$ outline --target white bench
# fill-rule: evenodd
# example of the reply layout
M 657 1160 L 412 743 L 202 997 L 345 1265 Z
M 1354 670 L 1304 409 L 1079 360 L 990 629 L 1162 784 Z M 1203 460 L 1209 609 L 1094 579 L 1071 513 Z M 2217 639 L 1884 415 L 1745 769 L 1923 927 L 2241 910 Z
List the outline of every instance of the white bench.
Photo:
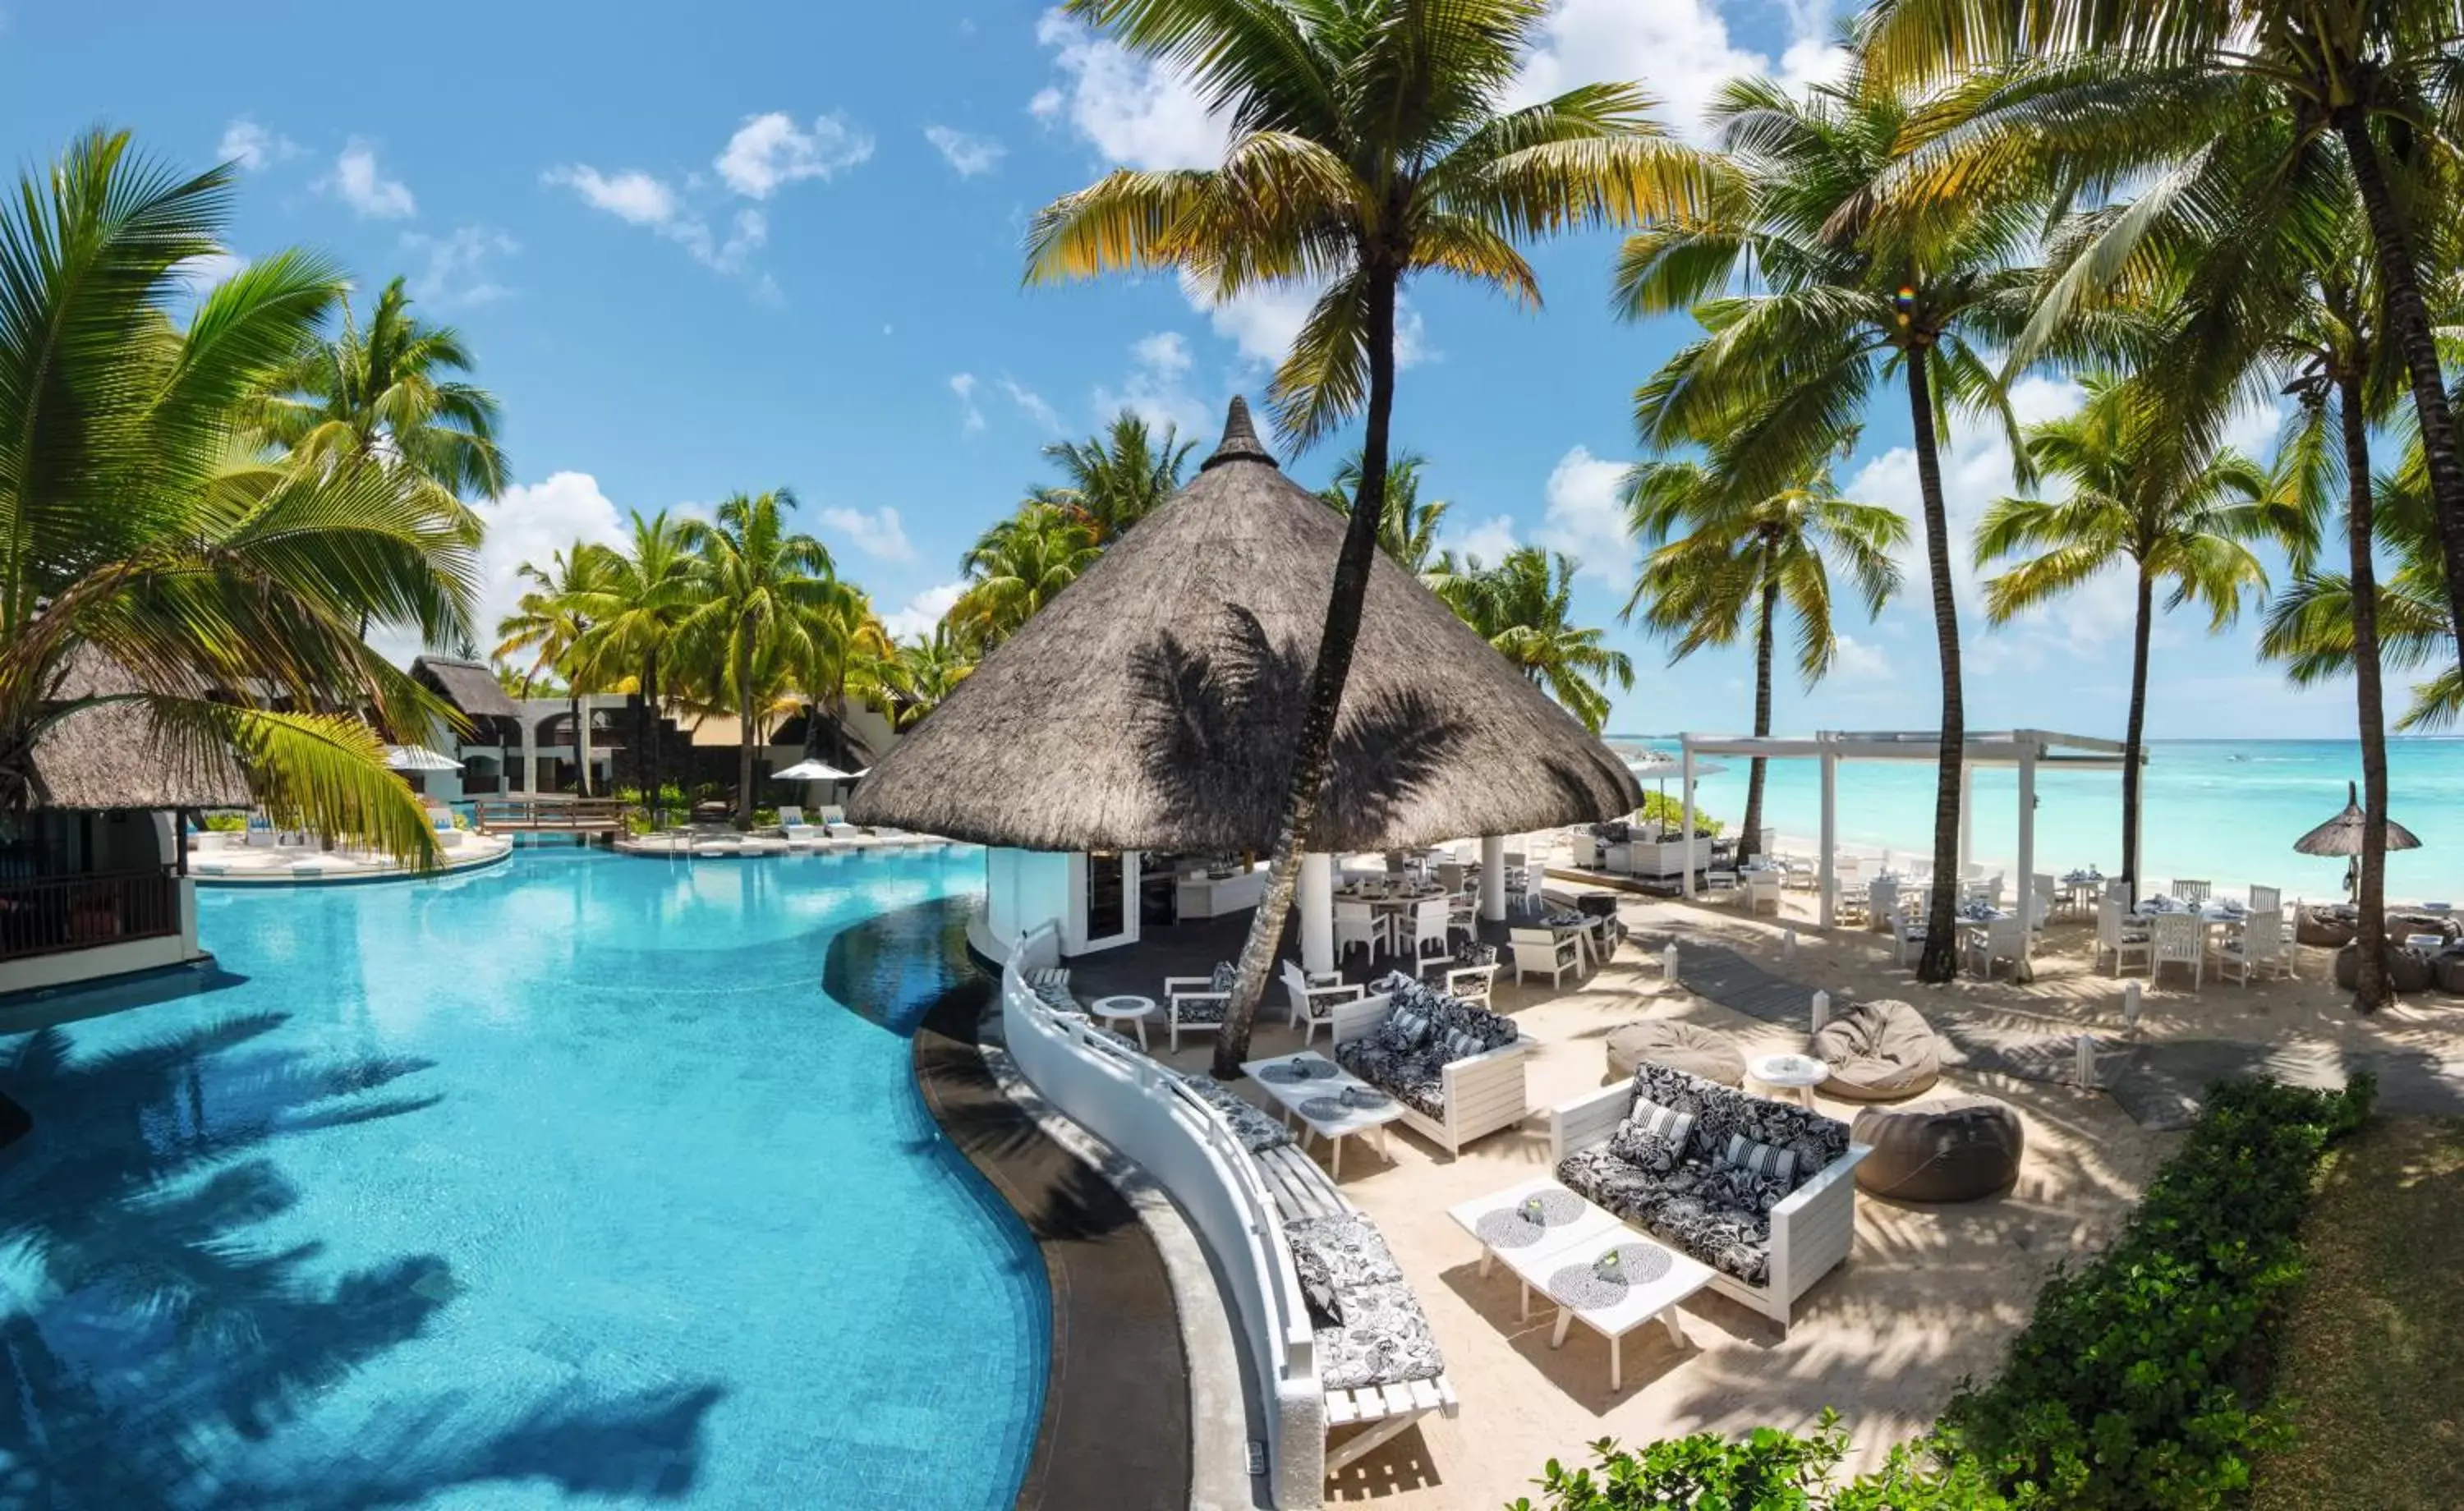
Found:
M 1442 1117 L 1432 1117 L 1405 1102 L 1400 1121 L 1456 1156 L 1462 1146 L 1488 1133 L 1519 1124 L 1529 1112 L 1525 1059 L 1530 1041 L 1521 1039 L 1485 1053 L 1444 1063 L 1441 1070 Z M 1381 996 L 1335 1005 L 1332 1019 L 1333 1043 L 1338 1046 L 1372 1034 L 1387 1015 L 1391 999 Z

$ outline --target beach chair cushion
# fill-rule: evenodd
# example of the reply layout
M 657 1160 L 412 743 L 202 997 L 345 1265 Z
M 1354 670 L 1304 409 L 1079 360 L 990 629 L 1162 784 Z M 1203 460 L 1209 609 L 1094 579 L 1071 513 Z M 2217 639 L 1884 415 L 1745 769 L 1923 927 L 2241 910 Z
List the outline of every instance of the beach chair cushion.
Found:
M 1427 1019 L 1431 1026 L 1431 1041 L 1447 1048 L 1446 1061 L 1465 1059 L 1514 1043 L 1520 1033 L 1513 1020 L 1448 994 L 1413 975 L 1394 971 L 1367 988 L 1371 996 L 1388 996 L 1391 1011 L 1405 1011 Z
M 1233 992 L 1237 981 L 1238 968 L 1234 962 L 1218 962 L 1210 974 L 1210 992 L 1221 994 Z
M 1226 1118 L 1234 1132 L 1252 1155 L 1294 1144 L 1294 1135 L 1285 1125 L 1225 1085 L 1203 1074 L 1183 1075 L 1184 1084 Z
M 1464 966 L 1490 966 L 1499 964 L 1499 946 L 1465 939 L 1456 946 L 1453 957 L 1457 964 Z
M 1671 1174 L 1657 1174 L 1625 1161 L 1605 1144 L 1575 1152 L 1560 1162 L 1554 1174 L 1560 1183 L 1619 1217 L 1650 1232 L 1656 1238 L 1749 1284 L 1766 1284 L 1769 1277 L 1769 1208 L 1737 1200 L 1737 1184 L 1726 1177 L 1739 1172 L 1713 1171 L 1698 1161 L 1685 1161 Z
M 1036 982 L 1030 989 L 1039 999 L 1055 1013 L 1083 1015 L 1085 1011 L 1072 995 L 1065 982 L 1045 980 Z
M 1335 1059 L 1344 1069 L 1426 1116 L 1442 1120 L 1444 1109 L 1442 1067 L 1446 1062 L 1442 1046 L 1425 1045 L 1410 1050 L 1399 1050 L 1374 1034 L 1337 1045 Z
M 1346 1215 L 1298 1219 L 1287 1225 L 1286 1236 L 1314 1315 L 1322 1299 L 1331 1300 L 1331 1320 L 1314 1326 L 1315 1356 L 1323 1390 L 1355 1390 L 1436 1378 L 1444 1371 L 1443 1360 L 1424 1315 L 1382 1237 L 1364 1215 Z
M 1687 1162 L 1716 1169 L 1731 1136 L 1742 1135 L 1750 1142 L 1792 1151 L 1795 1156 L 1791 1187 L 1846 1155 L 1849 1143 L 1849 1127 L 1812 1109 L 1755 1097 L 1670 1067 L 1646 1062 L 1638 1067 L 1634 1083 L 1635 1096 L 1696 1117 L 1687 1144 Z

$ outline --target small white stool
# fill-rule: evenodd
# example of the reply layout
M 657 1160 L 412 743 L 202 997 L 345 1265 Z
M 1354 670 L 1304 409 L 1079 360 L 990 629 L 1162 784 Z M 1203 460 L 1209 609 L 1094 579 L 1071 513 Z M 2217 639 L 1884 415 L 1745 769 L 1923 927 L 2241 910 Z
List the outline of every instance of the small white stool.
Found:
M 1142 996 L 1117 995 L 1095 999 L 1089 1006 L 1089 1011 L 1109 1027 L 1120 1022 L 1133 1022 L 1138 1042 L 1142 1051 L 1148 1048 L 1146 1019 L 1157 1010 L 1154 999 Z

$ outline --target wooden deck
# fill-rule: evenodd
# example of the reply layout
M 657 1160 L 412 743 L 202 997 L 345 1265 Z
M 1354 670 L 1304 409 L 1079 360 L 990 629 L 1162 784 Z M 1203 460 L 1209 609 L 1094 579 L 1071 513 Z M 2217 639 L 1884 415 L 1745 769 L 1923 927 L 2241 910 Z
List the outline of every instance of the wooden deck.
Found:
M 480 798 L 473 801 L 473 824 L 480 830 L 493 833 L 531 832 L 618 835 L 625 832 L 626 804 L 618 799 L 550 797 L 495 798 Z

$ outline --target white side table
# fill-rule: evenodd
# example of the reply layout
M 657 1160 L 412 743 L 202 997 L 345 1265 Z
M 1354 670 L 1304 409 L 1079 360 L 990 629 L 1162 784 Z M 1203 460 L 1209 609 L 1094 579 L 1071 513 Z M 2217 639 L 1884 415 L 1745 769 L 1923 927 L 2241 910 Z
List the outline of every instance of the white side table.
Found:
M 1797 1054 L 1753 1056 L 1747 1063 L 1747 1079 L 1787 1094 L 1789 1098 L 1810 1109 L 1815 1106 L 1812 1089 L 1829 1078 L 1830 1072 L 1826 1062 L 1810 1055 Z
M 1156 1003 L 1150 997 L 1132 995 L 1117 995 L 1097 998 L 1089 1004 L 1089 1011 L 1109 1027 L 1119 1022 L 1133 1022 L 1140 1049 L 1148 1049 L 1146 1019 L 1156 1011 Z

